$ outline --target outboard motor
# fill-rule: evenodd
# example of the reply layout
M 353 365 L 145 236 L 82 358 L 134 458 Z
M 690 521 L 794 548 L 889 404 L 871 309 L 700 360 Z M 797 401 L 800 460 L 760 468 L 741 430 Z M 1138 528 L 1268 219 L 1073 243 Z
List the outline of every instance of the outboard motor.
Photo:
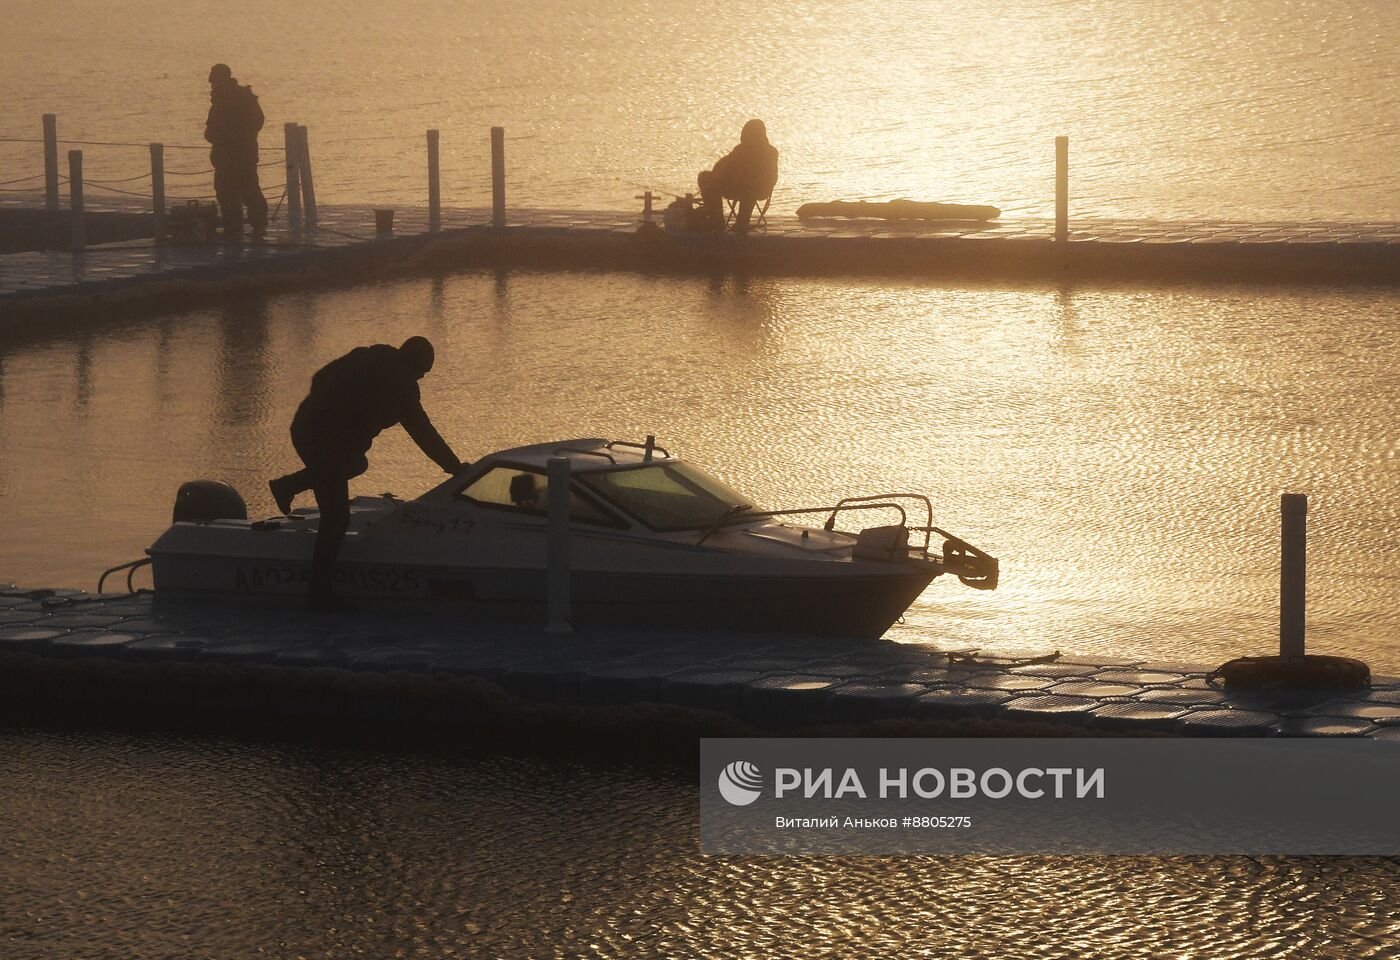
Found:
M 197 480 L 184 483 L 178 490 L 173 511 L 173 522 L 205 522 L 222 519 L 246 520 L 248 516 L 245 502 L 235 488 L 224 482 L 212 480 Z

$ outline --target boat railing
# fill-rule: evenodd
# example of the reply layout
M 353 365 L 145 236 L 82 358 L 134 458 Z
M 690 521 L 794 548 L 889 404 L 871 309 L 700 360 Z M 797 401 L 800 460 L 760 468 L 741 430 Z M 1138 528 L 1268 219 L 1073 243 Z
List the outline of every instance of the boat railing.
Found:
M 909 527 L 911 532 L 922 532 L 924 536 L 923 551 L 927 554 L 930 542 L 930 535 L 933 530 L 933 511 L 931 501 L 926 495 L 914 493 L 882 493 L 884 494 L 843 498 L 832 510 L 824 526 L 825 530 L 830 531 L 834 529 L 838 512 L 848 505 L 874 501 L 913 500 L 921 502 L 924 506 L 926 515 L 926 524 L 920 527 Z M 907 526 L 907 517 L 901 509 L 902 523 Z
M 611 465 L 616 465 L 617 461 L 612 455 L 602 451 L 571 447 L 561 447 L 553 450 L 553 454 L 558 454 L 569 453 L 588 456 L 600 457 L 606 459 Z
M 830 512 L 833 518 L 824 529 L 831 531 L 834 527 L 834 517 L 841 511 L 876 509 L 893 509 L 900 514 L 900 524 L 907 527 L 907 513 L 900 504 L 892 502 L 877 503 L 857 502 L 847 503 L 843 501 L 837 505 L 779 510 L 759 510 L 730 508 L 707 528 L 696 542 L 696 546 L 702 545 L 719 527 L 748 522 L 758 519 L 776 517 Z
M 666 449 L 655 444 L 654 437 L 648 436 L 646 443 L 639 443 L 631 441 L 614 440 L 606 444 L 606 448 L 610 450 L 616 447 L 624 447 L 642 450 L 644 454 L 644 461 L 651 461 L 653 452 L 658 453 L 665 459 L 673 459 Z

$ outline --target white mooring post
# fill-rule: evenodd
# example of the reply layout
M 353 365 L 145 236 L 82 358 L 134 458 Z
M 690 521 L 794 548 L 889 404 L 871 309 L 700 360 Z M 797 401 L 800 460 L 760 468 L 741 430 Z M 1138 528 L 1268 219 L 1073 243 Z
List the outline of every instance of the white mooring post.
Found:
M 43 141 L 45 188 L 45 208 L 49 211 L 58 211 L 60 207 L 59 180 L 59 164 L 56 125 L 56 114 L 47 113 L 42 116 L 43 126 Z
M 439 131 L 435 129 L 427 130 L 428 190 L 428 231 L 437 233 L 441 228 L 441 202 L 439 152 Z
M 571 621 L 569 536 L 570 462 L 567 457 L 550 457 L 547 462 L 548 493 L 547 594 L 547 633 L 572 633 Z
M 303 217 L 308 228 L 314 228 L 317 220 L 317 205 L 309 149 L 308 128 L 304 125 L 297 125 L 298 170 L 303 200 Z
M 300 162 L 297 148 L 299 140 L 296 130 L 298 124 L 288 121 L 284 126 L 285 167 L 286 171 L 285 197 L 289 228 L 294 233 L 300 233 L 302 223 L 300 177 Z
M 1306 533 L 1307 494 L 1285 493 L 1281 498 L 1282 531 L 1281 537 L 1280 618 L 1280 657 L 1303 656 L 1305 652 Z
M 152 186 L 152 203 L 155 220 L 155 240 L 157 244 L 164 242 L 165 232 L 165 191 L 163 157 L 163 144 L 159 143 L 149 143 Z
M 1055 212 L 1055 240 L 1062 242 L 1067 241 L 1068 231 L 1068 136 L 1058 136 L 1055 141 L 1055 158 L 1056 166 L 1055 179 L 1056 189 Z
M 83 183 L 83 154 L 81 150 L 73 150 L 68 152 L 70 173 L 69 177 L 71 226 L 71 247 L 74 253 L 81 253 L 85 246 L 85 229 Z
M 504 127 L 491 127 L 492 194 L 493 202 L 493 227 L 502 228 L 506 225 L 505 212 Z

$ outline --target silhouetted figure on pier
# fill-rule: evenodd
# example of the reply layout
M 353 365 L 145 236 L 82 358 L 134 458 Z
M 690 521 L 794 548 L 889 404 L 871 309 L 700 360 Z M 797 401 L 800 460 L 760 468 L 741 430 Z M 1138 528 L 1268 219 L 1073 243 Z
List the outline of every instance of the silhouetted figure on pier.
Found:
M 351 610 L 354 606 L 333 592 L 335 565 L 350 522 L 348 481 L 368 470 L 367 453 L 379 432 L 400 423 L 425 454 L 449 474 L 455 474 L 463 465 L 432 424 L 422 407 L 418 381 L 433 367 L 434 351 L 429 340 L 415 335 L 397 348 L 383 344 L 359 347 L 322 367 L 313 377 L 310 392 L 297 410 L 291 426 L 292 443 L 306 468 L 268 483 L 279 510 L 287 514 L 297 493 L 312 490 L 320 513 L 306 601 L 312 610 L 328 612 Z
M 768 140 L 765 124 L 760 119 L 751 119 L 743 127 L 739 144 L 716 163 L 712 170 L 702 171 L 697 177 L 704 210 L 712 228 L 718 232 L 724 229 L 723 201 L 729 199 L 738 202 L 735 230 L 742 233 L 746 231 L 755 206 L 769 199 L 778 178 L 778 151 Z
M 253 237 L 258 240 L 266 233 L 269 206 L 261 191 L 258 176 L 258 134 L 264 124 L 264 116 L 257 98 L 249 87 L 239 85 L 226 64 L 216 64 L 210 70 L 211 103 L 206 123 L 205 138 L 210 144 L 216 195 L 224 226 L 224 238 L 231 240 L 241 238 L 246 206 Z

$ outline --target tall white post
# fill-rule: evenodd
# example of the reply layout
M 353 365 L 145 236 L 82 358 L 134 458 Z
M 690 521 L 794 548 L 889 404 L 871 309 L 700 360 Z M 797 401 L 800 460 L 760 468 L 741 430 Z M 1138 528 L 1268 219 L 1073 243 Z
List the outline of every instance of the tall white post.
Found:
M 547 633 L 572 633 L 571 614 L 569 537 L 570 481 L 570 461 L 565 457 L 550 457 L 547 462 L 548 494 Z
M 303 201 L 303 214 L 306 225 L 313 229 L 317 220 L 317 205 L 309 149 L 308 128 L 304 125 L 297 125 L 298 169 Z
M 427 130 L 428 188 L 428 228 L 431 233 L 441 230 L 441 207 L 439 149 L 439 130 Z
M 71 247 L 74 253 L 81 253 L 85 246 L 85 229 L 83 179 L 83 154 L 81 150 L 73 150 L 68 153 L 70 173 L 69 177 L 71 226 Z
M 506 222 L 505 209 L 504 127 L 491 127 L 492 194 L 493 200 L 493 227 L 503 228 Z
M 56 114 L 47 113 L 42 116 L 43 126 L 43 140 L 45 187 L 45 209 L 51 211 L 57 211 L 60 207 L 59 178 L 59 164 L 56 128 Z
M 1307 494 L 1286 494 L 1281 497 L 1282 530 L 1281 541 L 1280 616 L 1280 656 L 1302 656 L 1305 652 L 1306 533 Z
M 300 162 L 298 148 L 299 138 L 297 134 L 297 123 L 287 121 L 284 125 L 284 139 L 286 174 L 285 199 L 287 207 L 288 225 L 293 233 L 300 232 L 302 224 L 300 176 Z
M 1067 240 L 1068 230 L 1068 137 L 1060 136 L 1055 139 L 1056 164 L 1055 240 L 1063 242 Z
M 165 189 L 163 159 L 163 144 L 159 143 L 149 143 L 151 168 L 152 188 L 152 202 L 155 219 L 155 243 L 164 243 L 165 229 Z

